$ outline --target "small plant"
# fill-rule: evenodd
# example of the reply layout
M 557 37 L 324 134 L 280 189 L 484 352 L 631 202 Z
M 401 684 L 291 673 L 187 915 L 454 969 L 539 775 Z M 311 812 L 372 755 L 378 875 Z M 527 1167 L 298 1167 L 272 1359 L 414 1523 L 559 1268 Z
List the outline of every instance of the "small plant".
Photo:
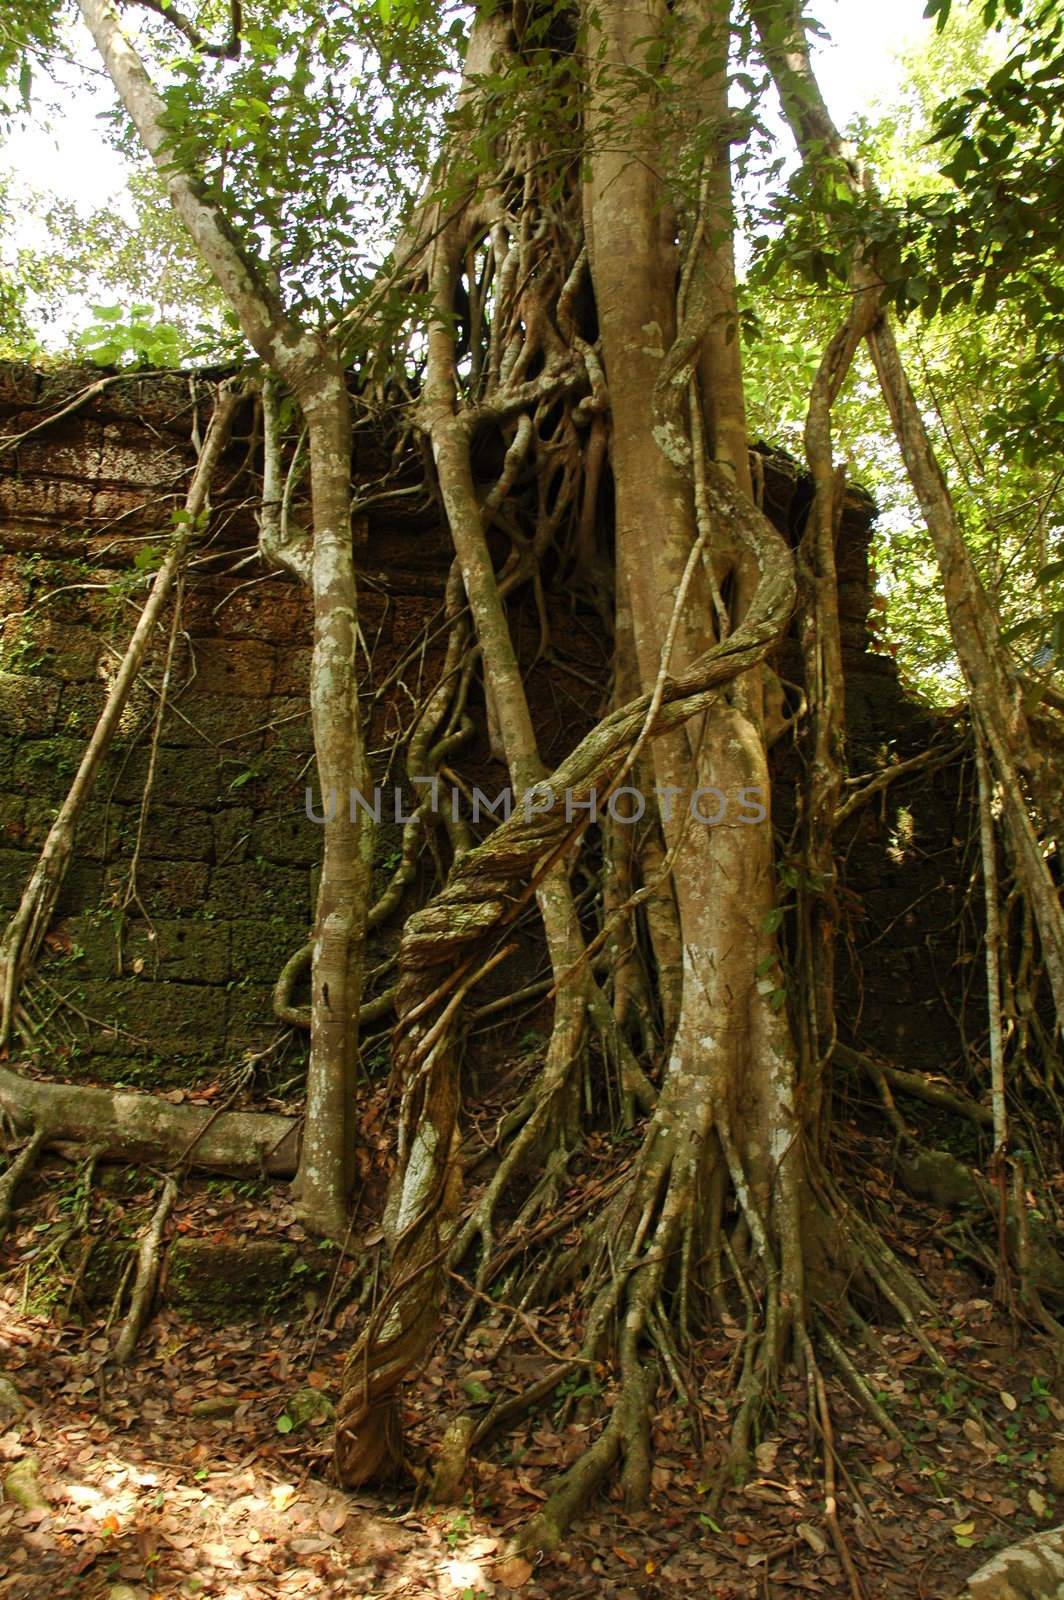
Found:
M 95 305 L 91 307 L 95 320 L 80 336 L 77 342 L 78 351 L 100 366 L 132 366 L 139 365 L 168 368 L 179 365 L 184 352 L 184 339 L 180 330 L 172 324 L 155 320 L 152 305 L 134 303 L 125 313 L 120 306 Z
M 453 1552 L 459 1544 L 470 1532 L 470 1521 L 468 1515 L 464 1513 L 458 1513 L 453 1517 L 446 1530 L 444 1536 L 449 1549 Z

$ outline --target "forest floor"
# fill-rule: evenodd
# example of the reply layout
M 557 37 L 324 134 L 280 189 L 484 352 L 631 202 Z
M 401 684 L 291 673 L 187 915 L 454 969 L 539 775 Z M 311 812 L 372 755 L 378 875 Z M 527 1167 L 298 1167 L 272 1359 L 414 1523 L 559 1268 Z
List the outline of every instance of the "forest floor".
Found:
M 695 1408 L 664 1395 L 653 1428 L 653 1503 L 636 1515 L 608 1498 L 593 1506 L 559 1554 L 537 1562 L 506 1556 L 509 1537 L 545 1497 L 548 1481 L 587 1441 L 573 1407 L 535 1417 L 478 1460 L 466 1500 L 453 1508 L 419 1504 L 411 1485 L 389 1498 L 344 1496 L 330 1482 L 329 1421 L 299 1422 L 298 1390 L 335 1393 L 351 1335 L 350 1312 L 333 1315 L 320 1290 L 305 1293 L 293 1318 L 212 1327 L 165 1309 L 151 1322 L 127 1371 L 111 1370 L 102 1319 L 58 1320 L 65 1280 L 49 1251 L 70 1213 L 69 1181 L 56 1163 L 45 1170 L 4 1245 L 0 1294 L 0 1366 L 27 1408 L 0 1421 L 0 1477 L 31 1456 L 37 1462 L 38 1505 L 0 1504 L 0 1596 L 5 1600 L 151 1600 L 266 1600 L 337 1595 L 468 1600 L 518 1593 L 525 1600 L 657 1600 L 664 1596 L 764 1600 L 808 1593 L 851 1594 L 825 1525 L 822 1469 L 808 1432 L 804 1384 L 794 1381 L 763 1425 L 754 1476 L 710 1517 L 706 1509 L 729 1413 L 720 1397 L 735 1344 L 721 1337 L 694 1352 Z M 881 1326 L 881 1357 L 859 1349 L 856 1360 L 910 1445 L 887 1439 L 837 1382 L 831 1385 L 842 1526 L 868 1600 L 949 1600 L 989 1552 L 1064 1517 L 1064 1397 L 1045 1343 L 1017 1333 L 993 1306 L 990 1289 L 949 1257 L 940 1240 L 944 1214 L 900 1196 L 884 1173 L 885 1147 L 855 1134 L 853 1156 L 893 1217 L 892 1239 L 944 1308 L 927 1333 L 950 1372 L 944 1377 L 904 1329 Z M 415 1460 L 453 1415 L 489 1398 L 487 1386 L 535 1375 L 535 1346 L 501 1376 L 475 1338 L 460 1338 L 430 1363 L 409 1395 L 407 1422 Z M 178 1235 L 236 1243 L 253 1236 L 303 1240 L 282 1192 L 243 1194 L 216 1181 L 184 1190 L 172 1225 Z M 567 1328 L 542 1321 L 544 1342 L 565 1341 Z M 57 1291 L 43 1302 L 51 1259 Z

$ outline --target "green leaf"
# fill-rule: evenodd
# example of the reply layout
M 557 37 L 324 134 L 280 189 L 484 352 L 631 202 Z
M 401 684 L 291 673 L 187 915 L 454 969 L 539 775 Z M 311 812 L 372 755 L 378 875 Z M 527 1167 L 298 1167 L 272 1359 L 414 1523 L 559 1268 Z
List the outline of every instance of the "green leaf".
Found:
M 952 0 L 928 0 L 923 14 L 927 20 L 936 19 L 937 31 L 941 32 L 945 27 L 951 12 Z
M 1043 615 L 1035 618 L 1028 619 L 1003 631 L 1001 635 L 1002 642 L 1010 643 L 1017 639 L 1043 633 L 1048 624 L 1049 619 Z
M 291 1432 L 294 1426 L 293 1420 L 286 1412 L 282 1412 L 276 1420 L 275 1426 L 278 1433 L 285 1435 Z

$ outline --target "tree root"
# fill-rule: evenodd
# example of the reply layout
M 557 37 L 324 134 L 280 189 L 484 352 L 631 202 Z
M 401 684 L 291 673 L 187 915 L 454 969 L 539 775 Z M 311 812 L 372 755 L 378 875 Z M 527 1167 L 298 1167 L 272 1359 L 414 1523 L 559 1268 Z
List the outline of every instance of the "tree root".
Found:
M 160 1197 L 152 1217 L 139 1242 L 136 1271 L 129 1307 L 115 1343 L 113 1358 L 117 1365 L 124 1365 L 132 1354 L 148 1316 L 159 1280 L 161 1243 L 163 1231 L 178 1194 L 178 1185 L 175 1178 L 167 1176 L 164 1180 Z
M 850 1586 L 852 1600 L 866 1600 L 866 1596 L 838 1519 L 835 1473 L 836 1459 L 832 1424 L 826 1389 L 810 1340 L 803 1330 L 802 1337 L 810 1395 L 810 1412 L 816 1416 L 823 1442 L 824 1498 L 824 1516 L 833 1544 Z
M 908 1447 L 908 1440 L 874 1396 L 870 1388 L 841 1344 L 828 1327 L 822 1323 L 818 1329 L 818 1336 L 831 1356 L 845 1383 L 854 1397 L 869 1413 L 883 1432 L 894 1441 Z
M 883 1079 L 893 1088 L 914 1098 L 972 1121 L 981 1127 L 993 1127 L 993 1114 L 991 1109 L 961 1092 L 947 1087 L 920 1073 L 902 1070 L 889 1063 L 880 1061 L 873 1062 L 865 1055 L 841 1043 L 836 1043 L 833 1060 L 848 1070 L 863 1072 L 875 1081 Z
M 200 1169 L 235 1176 L 292 1176 L 297 1166 L 300 1120 L 271 1113 L 217 1112 L 184 1105 L 173 1105 L 158 1096 L 55 1083 L 23 1077 L 0 1066 L 0 1111 L 17 1128 L 33 1127 L 41 1145 L 92 1145 L 102 1157 L 175 1168 L 185 1163 Z
M 585 1507 L 613 1469 L 621 1453 L 626 1424 L 631 1425 L 630 1402 L 625 1405 L 617 1404 L 598 1438 L 561 1477 L 545 1505 L 529 1521 L 519 1533 L 515 1546 L 518 1551 L 532 1554 L 553 1552 L 561 1544 L 570 1525 Z
M 38 1127 L 33 1130 L 30 1138 L 14 1158 L 0 1179 L 0 1236 L 5 1232 L 9 1223 L 15 1194 L 20 1183 L 32 1169 L 46 1141 L 47 1136 L 43 1128 Z

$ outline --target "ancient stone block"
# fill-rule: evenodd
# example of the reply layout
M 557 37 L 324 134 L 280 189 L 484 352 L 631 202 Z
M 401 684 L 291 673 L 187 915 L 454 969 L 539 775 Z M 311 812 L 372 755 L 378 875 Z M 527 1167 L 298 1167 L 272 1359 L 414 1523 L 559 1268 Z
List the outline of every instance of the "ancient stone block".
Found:
M 259 1048 L 268 1042 L 278 1025 L 272 1013 L 272 986 L 258 986 L 231 989 L 227 996 L 227 1034 L 230 1050 L 236 1052 L 245 1047 Z
M 139 921 L 127 929 L 123 942 L 125 970 L 145 980 L 159 979 L 224 985 L 230 978 L 230 924 L 220 920 L 187 919 L 154 919 L 150 925 Z M 137 973 L 137 963 L 143 964 Z
M 10 911 L 18 905 L 28 874 L 32 868 L 34 857 L 30 852 L 14 849 L 0 848 L 0 907 L 5 911 Z
M 290 750 L 307 756 L 313 749 L 313 738 L 309 700 L 307 694 L 273 699 L 270 708 L 270 725 L 266 738 L 271 748 Z
M 28 735 L 44 735 L 52 731 L 59 702 L 60 686 L 56 680 L 34 674 L 0 671 L 0 722 L 6 730 L 20 737 Z
M 233 976 L 237 980 L 247 978 L 255 982 L 273 985 L 286 962 L 309 934 L 309 926 L 301 930 L 299 925 L 282 918 L 274 921 L 242 919 L 231 924 L 230 962 Z
M 65 681 L 80 681 L 96 678 L 102 645 L 98 635 L 87 628 L 58 621 L 44 614 L 33 623 L 33 641 L 53 673 Z
M 91 518 L 94 496 L 91 483 L 59 479 L 5 476 L 0 478 L 0 516 L 6 521 L 27 520 L 83 524 Z
M 120 847 L 120 840 L 126 817 L 124 808 L 110 805 L 105 801 L 87 801 L 79 817 L 76 835 L 76 854 L 78 858 L 91 861 L 103 861 L 112 859 Z M 25 843 L 37 849 L 43 845 L 58 812 L 58 799 L 30 798 L 25 802 Z
M 161 1055 L 196 1056 L 215 1050 L 225 1034 L 226 996 L 221 988 L 188 983 L 144 982 L 132 978 L 120 980 L 87 980 L 79 985 L 71 985 L 72 997 L 83 1012 L 94 1019 L 95 1025 L 85 1041 L 85 1053 L 129 1055 L 143 1053 L 145 1046 Z
M 320 859 L 322 851 L 322 830 L 307 818 L 304 806 L 300 806 L 299 810 L 288 810 L 257 820 L 251 832 L 249 853 L 253 859 L 262 858 L 268 862 L 310 867 Z
M 216 915 L 228 918 L 254 917 L 258 920 L 268 919 L 275 915 L 290 917 L 298 924 L 306 921 L 310 914 L 310 881 L 306 870 L 247 861 L 237 865 L 216 868 L 212 873 L 208 906 Z
M 211 818 L 213 841 L 213 857 L 216 867 L 236 865 L 246 859 L 254 813 L 250 807 L 243 805 L 234 805 L 213 811 Z
M 79 983 L 87 979 L 114 979 L 117 975 L 118 955 L 115 918 L 108 912 L 90 912 L 67 916 L 56 923 L 54 932 L 62 947 L 60 952 L 65 966 Z M 60 982 L 61 989 L 67 986 Z
M 309 692 L 309 685 L 312 650 L 308 645 L 300 648 L 279 651 L 274 686 L 274 693 L 279 696 L 289 696 L 306 698 Z
M 84 747 L 81 740 L 63 736 L 53 736 L 48 738 L 27 740 L 18 746 L 14 761 L 14 783 L 28 797 L 64 797 L 79 766 Z
M 257 640 L 204 639 L 196 643 L 197 688 L 198 692 L 246 696 L 260 700 L 270 695 L 273 689 L 274 663 L 275 652 L 271 646 Z
M 140 901 L 152 917 L 197 909 L 203 906 L 209 875 L 208 865 L 200 861 L 177 861 L 141 860 L 137 870 L 137 888 Z M 105 892 L 109 898 L 122 894 L 128 875 L 128 863 L 116 860 L 107 870 Z
M 94 731 L 106 702 L 108 686 L 102 679 L 72 682 L 64 685 L 58 711 L 57 731 L 63 735 L 73 734 L 88 740 Z M 133 687 L 120 721 L 120 736 L 128 737 L 149 727 L 155 711 L 155 698 L 143 683 L 137 683 Z
M 0 794 L 0 846 L 12 846 L 17 847 L 26 840 L 26 824 L 25 819 L 26 803 L 24 797 L 18 794 L 6 794 Z
M 202 811 L 153 803 L 149 808 L 143 832 L 141 854 L 146 859 L 207 862 L 210 857 L 213 837 L 209 817 Z M 129 807 L 120 838 L 121 848 L 128 857 L 134 848 L 139 818 L 139 807 Z M 158 791 L 160 798 L 164 792 L 160 786 Z
M 262 747 L 264 736 L 264 725 L 270 718 L 273 709 L 265 707 L 260 699 L 240 696 L 191 693 L 182 696 L 169 711 L 165 719 L 161 741 L 166 746 L 194 747 L 201 744 L 224 748 L 240 755 L 253 753 Z
M 100 903 L 104 884 L 103 867 L 75 859 L 68 868 L 56 904 L 56 915 L 64 916 L 96 908 Z
M 310 599 L 308 591 L 279 571 L 267 581 L 250 588 L 230 582 L 226 585 L 213 584 L 188 600 L 186 624 L 194 635 L 216 636 L 221 633 L 230 638 L 257 639 L 270 643 L 301 642 L 309 635 L 311 624 Z
M 161 441 L 145 430 L 133 430 L 110 422 L 101 430 L 99 459 L 96 468 L 98 478 L 107 482 L 156 488 L 174 479 L 185 467 L 185 454 L 171 441 Z
M 218 761 L 212 749 L 205 747 L 193 750 L 160 748 L 156 758 L 153 793 L 191 807 L 209 807 L 216 801 L 218 790 Z M 149 752 L 145 747 L 137 750 L 124 761 L 113 790 L 115 799 L 126 802 L 140 802 L 148 772 Z
M 296 1302 L 307 1281 L 306 1270 L 295 1272 L 299 1257 L 294 1246 L 275 1241 L 234 1238 L 231 1242 L 178 1238 L 170 1250 L 165 1295 L 166 1301 L 189 1318 L 216 1325 L 238 1321 L 276 1318 L 289 1303 Z

